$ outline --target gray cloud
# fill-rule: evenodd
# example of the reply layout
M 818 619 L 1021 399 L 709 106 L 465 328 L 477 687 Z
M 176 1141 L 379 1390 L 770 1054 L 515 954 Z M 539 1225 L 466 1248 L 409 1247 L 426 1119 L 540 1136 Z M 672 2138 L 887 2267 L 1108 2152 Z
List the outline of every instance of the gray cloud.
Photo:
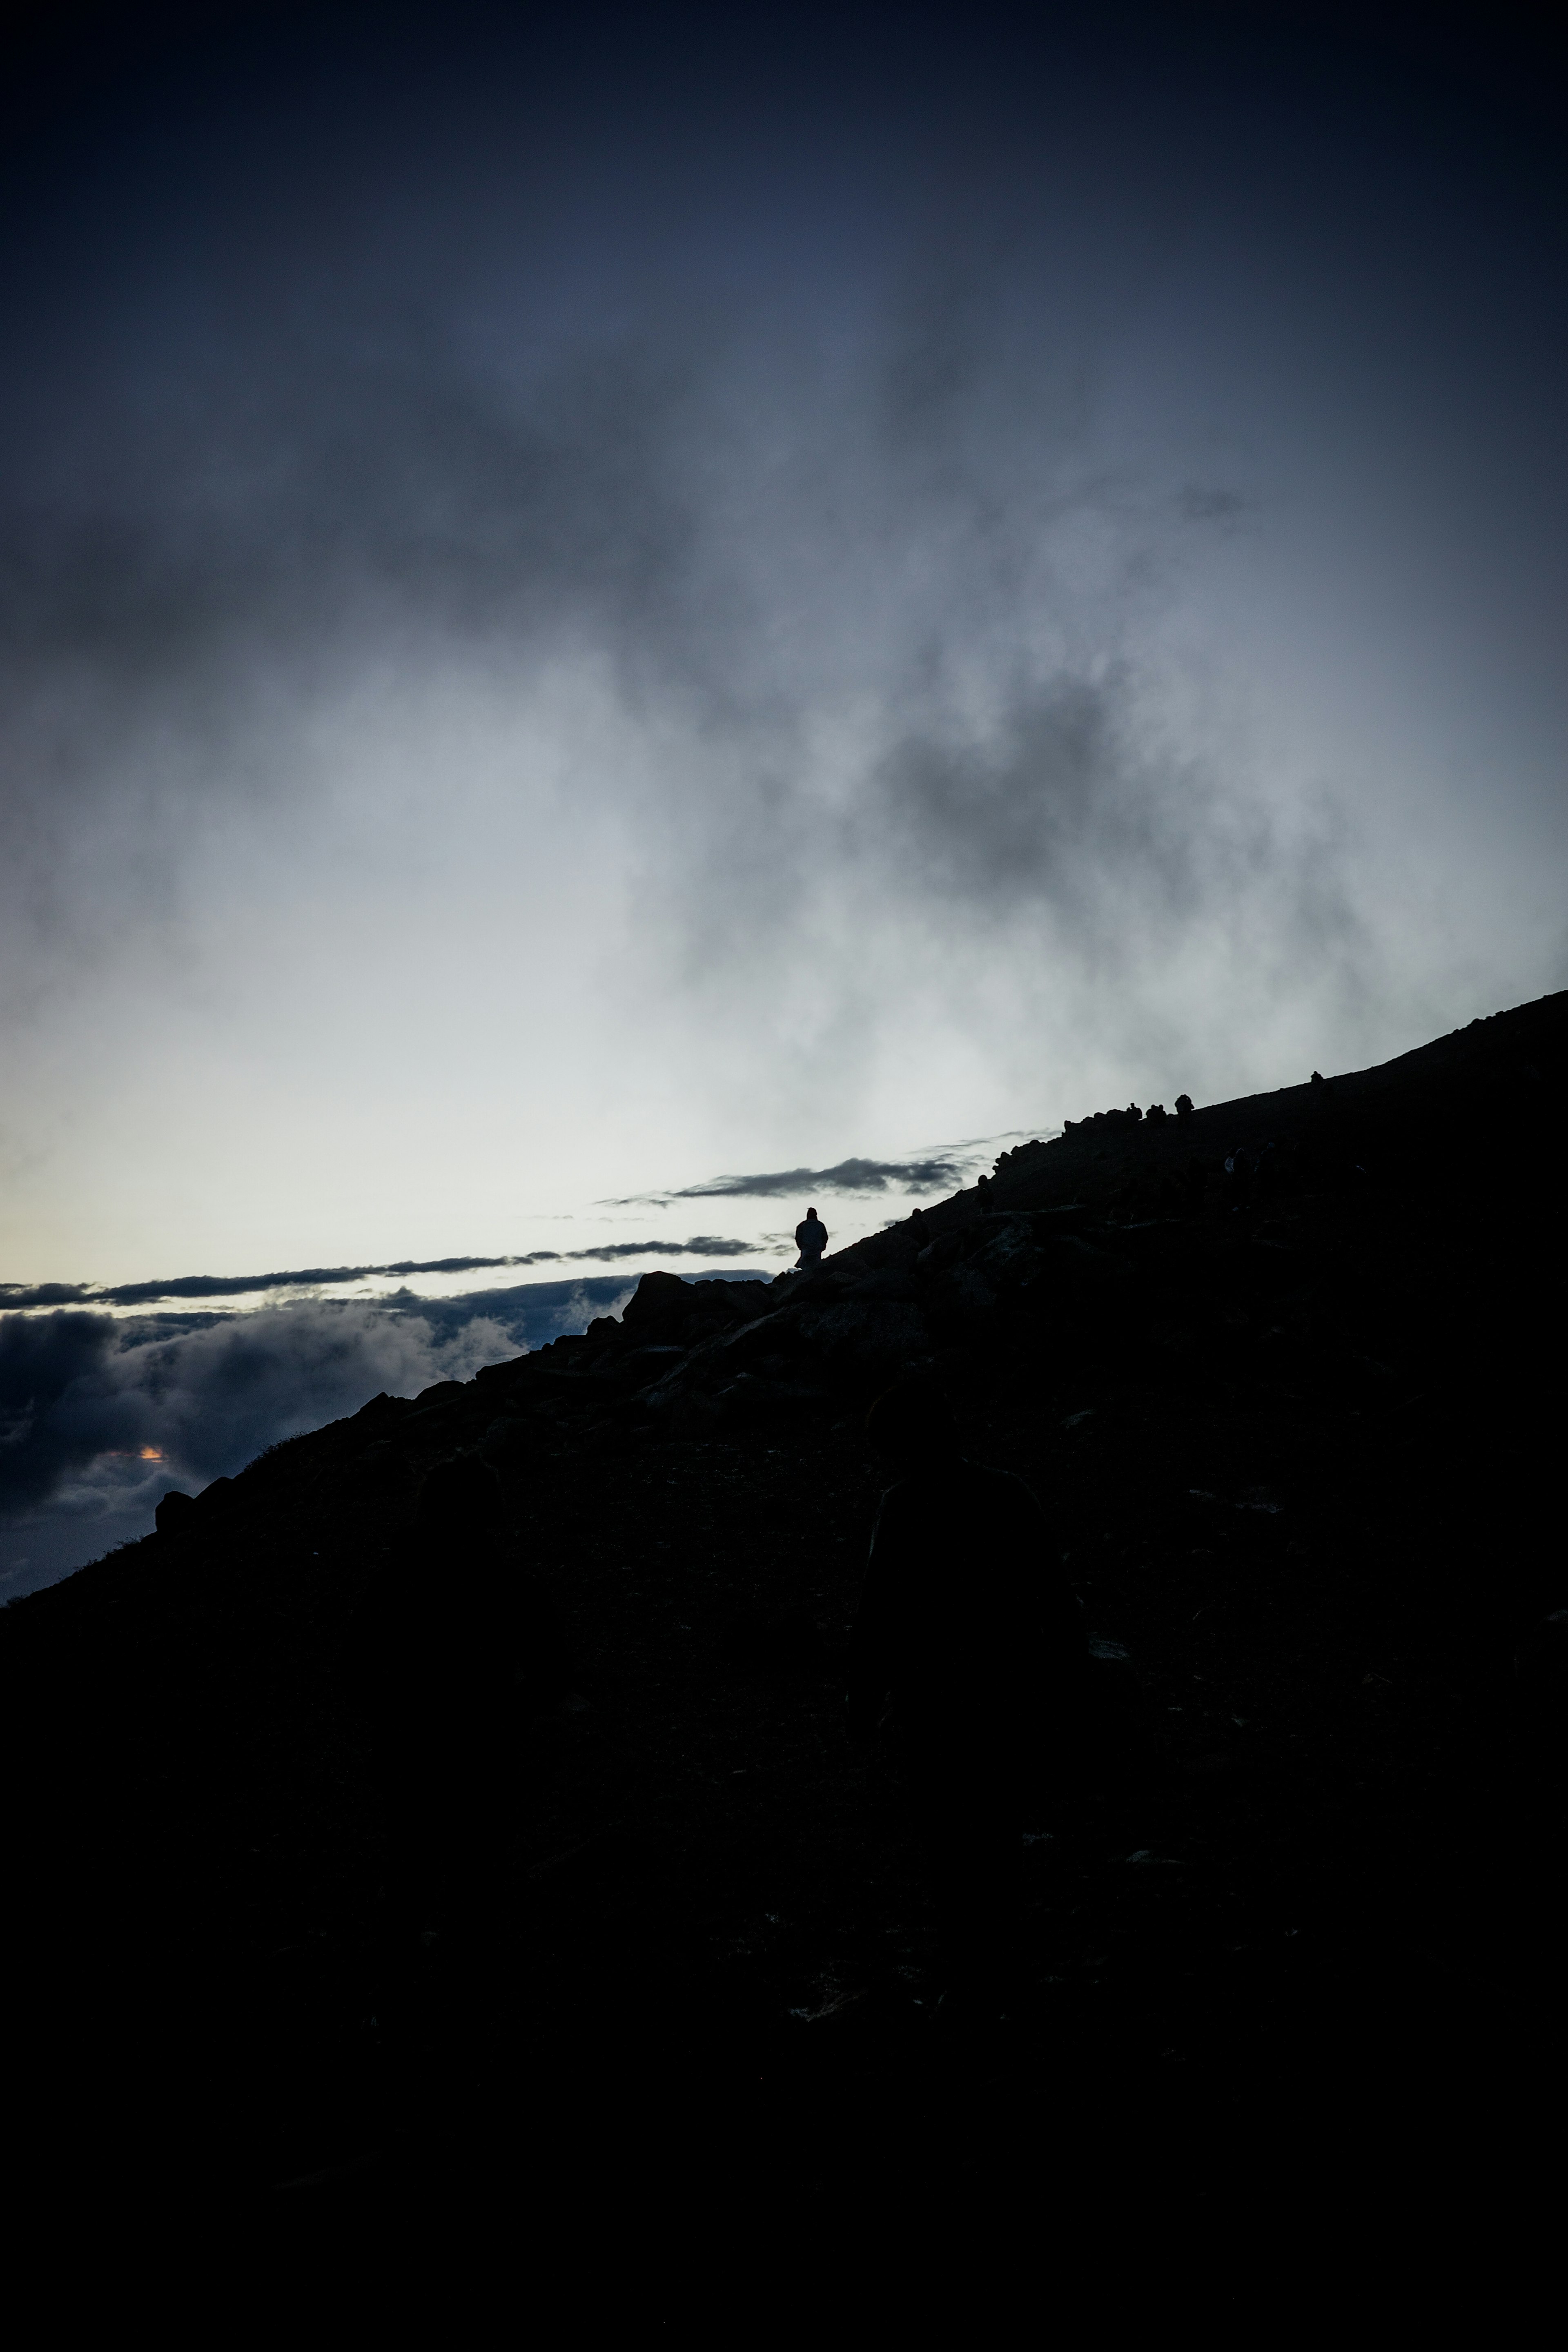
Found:
M 566 1258 L 578 1259 L 616 1260 L 656 1254 L 666 1256 L 692 1255 L 730 1259 L 740 1258 L 754 1253 L 756 1244 L 715 1236 L 697 1236 L 685 1243 L 671 1244 L 660 1242 L 626 1243 L 603 1245 L 595 1249 L 561 1254 Z
M 606 1202 L 612 1206 L 631 1206 L 642 1202 L 663 1203 L 684 1199 L 720 1197 L 778 1198 L 815 1191 L 826 1193 L 876 1194 L 895 1187 L 921 1192 L 958 1190 L 984 1156 L 957 1146 L 927 1156 L 900 1161 L 850 1158 L 826 1169 L 798 1168 L 772 1173 L 724 1176 L 668 1193 L 637 1196 L 637 1200 Z
M 584 642 L 612 650 L 622 690 L 721 746 L 721 804 L 706 804 L 697 778 L 646 814 L 655 829 L 684 818 L 686 907 L 700 937 L 791 923 L 811 898 L 822 843 L 801 722 L 849 691 L 914 714 L 872 746 L 861 793 L 827 835 L 843 872 L 886 885 L 887 867 L 952 930 L 966 908 L 1048 907 L 1072 948 L 1109 942 L 1140 885 L 1169 927 L 1213 919 L 1213 888 L 1279 869 L 1286 846 L 1268 798 L 1226 790 L 1212 772 L 1213 744 L 1173 755 L 1151 719 L 1147 656 L 1130 648 L 1177 592 L 1185 530 L 1233 519 L 1249 501 L 1236 488 L 1183 487 L 1174 523 L 1157 478 L 1100 458 L 1093 432 L 1097 309 L 1134 299 L 1145 266 L 1140 249 L 1088 247 L 1107 276 L 1097 305 L 1068 290 L 1081 262 L 1002 179 L 994 199 L 1054 300 L 1053 335 L 1026 322 L 1010 277 L 944 247 L 920 269 L 905 257 L 879 289 L 850 374 L 827 386 L 810 315 L 739 316 L 717 330 L 695 285 L 617 329 L 606 314 L 542 361 L 477 364 L 462 307 L 501 296 L 497 236 L 456 295 L 416 281 L 404 316 L 323 305 L 279 366 L 268 310 L 289 257 L 261 257 L 261 317 L 231 310 L 191 369 L 178 405 L 150 416 L 133 394 L 142 355 L 127 348 L 111 411 L 72 386 L 50 463 L 32 436 L 14 436 L 0 599 L 15 772 L 36 783 L 9 796 L 11 870 L 43 924 L 70 923 L 68 835 L 85 800 L 113 796 L 120 877 L 167 903 L 169 829 L 211 791 L 215 751 L 241 793 L 277 791 L 250 753 L 286 680 L 356 662 L 368 641 L 426 668 L 456 643 L 528 667 Z M 106 752 L 106 738 L 165 730 L 175 709 L 179 744 L 133 780 Z M 534 190 L 501 187 L 502 213 L 526 211 Z M 1205 859 L 1216 830 L 1227 838 L 1217 875 Z M 974 662 L 990 675 L 976 706 Z
M 1139 954 L 1173 946 L 1197 923 L 1228 925 L 1266 893 L 1273 922 L 1358 966 L 1373 949 L 1366 915 L 1356 898 L 1349 839 L 1327 812 L 1285 812 L 1236 793 L 1190 753 L 1184 757 L 1147 727 L 1138 680 L 1120 665 L 1100 679 L 1063 677 L 1016 691 L 984 734 L 934 720 L 891 749 L 850 824 L 860 847 L 872 835 L 921 888 L 1000 919 L 1047 913 L 1056 942 L 1088 958 L 1137 925 Z

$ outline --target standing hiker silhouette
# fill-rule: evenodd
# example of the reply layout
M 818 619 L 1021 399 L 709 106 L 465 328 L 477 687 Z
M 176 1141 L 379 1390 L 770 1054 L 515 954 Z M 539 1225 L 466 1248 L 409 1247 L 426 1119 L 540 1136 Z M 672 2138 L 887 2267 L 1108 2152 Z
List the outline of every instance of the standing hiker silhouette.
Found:
M 805 1219 L 796 1227 L 795 1235 L 799 1250 L 798 1270 L 810 1274 L 819 1270 L 823 1255 L 829 1238 L 826 1228 L 818 1218 L 815 1206 L 808 1208 Z

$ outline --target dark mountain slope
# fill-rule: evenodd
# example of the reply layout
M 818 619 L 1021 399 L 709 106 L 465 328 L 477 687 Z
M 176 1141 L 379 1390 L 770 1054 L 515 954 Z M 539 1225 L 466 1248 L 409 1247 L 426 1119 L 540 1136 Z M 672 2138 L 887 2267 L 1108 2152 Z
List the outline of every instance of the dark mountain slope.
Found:
M 814 2233 L 875 2175 L 902 2210 L 968 2215 L 1195 2216 L 1208 2197 L 1256 2220 L 1261 2179 L 1313 2202 L 1396 2161 L 1434 2197 L 1480 2185 L 1458 2116 L 1485 2099 L 1495 2167 L 1515 2125 L 1508 2070 L 1557 2067 L 1560 2029 L 1548 1950 L 1561 1854 L 1561 1790 L 1520 1697 L 1513 1654 L 1543 1612 L 1568 1602 L 1556 1517 L 1563 1245 L 1559 1202 L 1568 996 L 1503 1013 L 1378 1068 L 1155 1121 L 1103 1121 L 1007 1156 L 990 1181 L 773 1285 L 645 1279 L 625 1318 L 407 1402 L 383 1398 L 162 1515 L 159 1534 L 6 1611 L 0 1630 L 6 1733 L 14 2076 L 43 2095 L 14 2143 L 24 2165 L 121 2192 L 155 2142 L 162 2179 L 373 2218 L 456 2180 L 576 2229 L 552 2179 L 592 2184 L 594 2208 L 672 2230 L 694 2196 L 714 2229 Z M 1130 1648 L 1155 1762 L 1131 1798 L 1080 1792 L 1027 1849 L 1026 1987 L 978 2042 L 944 2014 L 919 1853 L 886 1761 L 852 1753 L 839 1725 L 839 1663 L 876 1493 L 858 1433 L 865 1401 L 910 1364 L 939 1370 L 978 1457 L 1023 1471 L 1047 1503 L 1093 1633 Z M 347 1662 L 357 1614 L 431 1465 L 472 1446 L 498 1467 L 523 1558 L 559 1611 L 580 1704 L 539 1717 L 510 1846 L 494 1857 L 506 1925 L 483 1958 L 395 1948 L 381 1916 L 385 1842 Z

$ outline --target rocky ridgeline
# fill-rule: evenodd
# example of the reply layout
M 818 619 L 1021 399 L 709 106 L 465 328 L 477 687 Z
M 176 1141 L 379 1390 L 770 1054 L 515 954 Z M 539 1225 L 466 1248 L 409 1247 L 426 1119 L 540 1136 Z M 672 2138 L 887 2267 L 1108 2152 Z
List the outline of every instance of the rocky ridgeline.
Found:
M 274 1450 L 238 1481 L 219 1479 L 196 1500 L 170 1495 L 159 1508 L 159 1534 L 214 1530 L 252 1495 L 320 1468 L 346 1471 L 365 1496 L 401 1508 L 412 1475 L 454 1450 L 476 1448 L 495 1469 L 516 1475 L 560 1450 L 612 1453 L 668 1438 L 696 1439 L 766 1422 L 838 1421 L 902 1373 L 932 1370 L 960 1390 L 1044 1349 L 1070 1352 L 1088 1368 L 1130 1358 L 1194 1361 L 1222 1353 L 1237 1309 L 1271 1298 L 1306 1342 L 1312 1323 L 1355 1317 L 1344 1286 L 1343 1224 L 1355 1202 L 1427 1192 L 1514 1121 L 1538 1134 L 1561 1100 L 1568 1033 L 1568 997 L 1557 996 L 1492 1017 L 1375 1069 L 1207 1107 L 1103 1112 L 1001 1156 L 991 1177 L 829 1257 L 817 1276 L 692 1283 L 667 1271 L 646 1274 L 624 1313 L 465 1382 L 442 1382 L 410 1402 L 378 1396 L 352 1420 Z

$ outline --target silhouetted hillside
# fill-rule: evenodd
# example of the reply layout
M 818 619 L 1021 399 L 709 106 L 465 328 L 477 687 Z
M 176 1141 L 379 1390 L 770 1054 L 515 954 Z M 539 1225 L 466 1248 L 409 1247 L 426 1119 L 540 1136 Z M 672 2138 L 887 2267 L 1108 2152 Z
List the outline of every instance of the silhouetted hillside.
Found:
M 161 1512 L 159 1533 L 4 1612 L 13 2018 L 46 2096 L 26 2147 L 80 2187 L 121 2179 L 151 2133 L 171 2179 L 367 2217 L 447 2184 L 541 2200 L 539 2134 L 603 2211 L 670 2227 L 681 2195 L 699 2195 L 712 2226 L 816 2234 L 847 2200 L 1012 2225 L 1046 2200 L 1079 2211 L 1088 2168 L 1130 2210 L 1194 2221 L 1204 2197 L 1255 2215 L 1259 2168 L 1315 2211 L 1328 2178 L 1308 2154 L 1333 2140 L 1333 2180 L 1370 2180 L 1376 2148 L 1349 2120 L 1370 2084 L 1401 2164 L 1436 2197 L 1478 2182 L 1458 2118 L 1479 2103 L 1508 2146 L 1510 2068 L 1559 2064 L 1552 1946 L 1563 1817 L 1545 1718 L 1522 1716 L 1513 1657 L 1542 1613 L 1568 1602 L 1555 1516 L 1563 1248 L 1556 1191 L 1568 1066 L 1568 995 L 1461 1030 L 1384 1066 L 1159 1118 L 1120 1112 L 1005 1156 L 991 1179 L 828 1259 L 820 1276 L 731 1283 L 646 1276 L 623 1318 L 405 1402 L 385 1397 Z M 976 1458 L 1022 1471 L 1047 1506 L 1093 1635 L 1129 1651 L 1155 1761 L 1133 1794 L 1079 1790 L 1027 1847 L 1026 1987 L 988 2040 L 944 2017 L 920 1859 L 887 1762 L 851 1751 L 840 1727 L 841 1662 L 877 1490 L 858 1434 L 866 1402 L 912 1366 L 939 1373 Z M 470 1448 L 498 1471 L 522 1563 L 561 1620 L 572 1695 L 550 1695 L 495 1871 L 503 1923 L 483 1960 L 390 1938 L 382 1909 L 385 1841 L 350 1665 L 361 1612 L 432 1465 Z

